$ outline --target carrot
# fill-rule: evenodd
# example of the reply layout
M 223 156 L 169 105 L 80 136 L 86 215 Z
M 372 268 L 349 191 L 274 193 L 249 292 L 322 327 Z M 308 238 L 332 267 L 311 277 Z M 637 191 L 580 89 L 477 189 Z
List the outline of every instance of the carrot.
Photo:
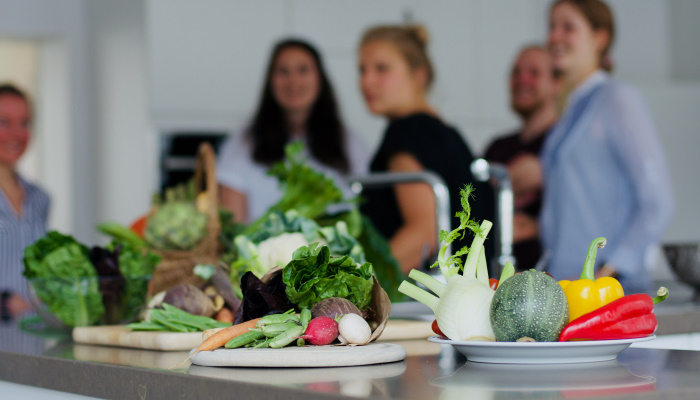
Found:
M 232 313 L 228 308 L 224 307 L 222 307 L 220 311 L 215 315 L 215 319 L 222 322 L 232 323 L 234 318 L 233 314 Z
M 255 328 L 260 318 L 255 319 L 244 322 L 222 329 L 202 342 L 194 351 L 192 354 L 193 355 L 201 351 L 205 351 L 214 350 L 225 345 L 229 340 L 242 334 L 249 332 L 250 329 Z
M 202 335 L 202 339 L 203 341 L 214 335 L 217 332 L 221 330 L 225 329 L 225 327 L 220 327 L 222 328 L 216 328 L 204 330 Z

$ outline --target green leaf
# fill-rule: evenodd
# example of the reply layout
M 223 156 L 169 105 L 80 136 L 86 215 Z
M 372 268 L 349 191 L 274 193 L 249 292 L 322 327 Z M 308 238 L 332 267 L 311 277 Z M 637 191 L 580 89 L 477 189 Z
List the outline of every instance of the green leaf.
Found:
M 319 301 L 332 297 L 346 298 L 355 304 L 358 308 L 363 309 L 369 305 L 373 283 L 373 269 L 371 264 L 365 263 L 358 267 L 354 259 L 347 255 L 340 257 L 330 257 L 330 250 L 328 246 L 321 246 L 317 243 L 313 243 L 308 246 L 301 247 L 294 252 L 293 259 L 283 270 L 283 281 L 287 286 L 285 290 L 291 302 L 301 308 L 310 308 Z
M 96 271 L 89 260 L 87 247 L 79 243 L 71 235 L 64 235 L 55 231 L 50 231 L 42 238 L 25 249 L 24 263 L 25 267 L 24 274 L 30 281 L 38 297 L 48 308 L 50 312 L 68 326 L 85 326 L 95 324 L 103 315 L 105 310 L 103 305 Z

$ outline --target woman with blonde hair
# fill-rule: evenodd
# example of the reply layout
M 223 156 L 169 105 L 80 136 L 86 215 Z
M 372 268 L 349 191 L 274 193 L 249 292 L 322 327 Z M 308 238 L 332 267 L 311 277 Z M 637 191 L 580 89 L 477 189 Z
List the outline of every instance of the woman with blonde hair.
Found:
M 450 193 L 452 214 L 460 210 L 459 189 L 472 181 L 470 166 L 474 156 L 458 131 L 446 123 L 428 101 L 428 91 L 435 78 L 434 70 L 427 53 L 427 32 L 420 26 L 378 26 L 367 30 L 361 39 L 359 50 L 360 88 L 368 109 L 373 114 L 385 117 L 388 122 L 381 144 L 370 165 L 371 172 L 413 172 L 432 171 L 444 179 Z M 392 252 L 404 272 L 423 266 L 429 255 L 436 251 L 436 227 L 435 200 L 431 188 L 423 183 L 397 185 L 393 188 L 368 191 L 362 209 L 389 240 Z M 483 192 L 477 192 L 478 203 L 484 201 Z M 459 221 L 454 217 L 452 221 L 455 227 Z
M 607 247 L 598 252 L 597 276 L 617 276 L 626 291 L 645 291 L 650 283 L 646 257 L 651 247 L 657 245 L 672 216 L 673 200 L 670 178 L 662 148 L 645 102 L 637 91 L 611 77 L 608 72 L 612 69 L 610 53 L 615 31 L 613 14 L 608 6 L 600 0 L 557 0 L 550 7 L 548 46 L 555 68 L 560 74 L 567 95 L 562 116 L 547 138 L 541 155 L 544 175 L 544 191 L 540 222 L 541 237 L 545 250 L 551 253 L 547 270 L 560 280 L 578 277 L 590 241 L 599 236 L 607 237 Z

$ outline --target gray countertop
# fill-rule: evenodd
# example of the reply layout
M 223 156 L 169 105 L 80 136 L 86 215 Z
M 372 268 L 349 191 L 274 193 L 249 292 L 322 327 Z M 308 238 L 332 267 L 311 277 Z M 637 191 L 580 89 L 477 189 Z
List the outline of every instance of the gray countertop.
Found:
M 578 398 L 643 399 L 697 399 L 700 395 L 700 351 L 691 351 L 630 348 L 622 352 L 616 361 L 548 366 L 528 366 L 469 363 L 450 346 L 430 343 L 425 340 L 395 341 L 407 349 L 408 356 L 403 362 L 359 367 L 302 369 L 276 368 L 218 368 L 194 366 L 186 362 L 187 352 L 163 352 L 74 344 L 66 334 L 26 333 L 13 324 L 4 324 L 0 329 L 0 380 L 100 398 L 119 399 L 164 399 L 185 398 L 208 399 L 231 398 L 276 399 L 376 398 L 389 399 L 555 399 Z M 696 304 L 671 304 L 658 308 L 660 331 L 667 333 L 700 332 L 700 310 Z

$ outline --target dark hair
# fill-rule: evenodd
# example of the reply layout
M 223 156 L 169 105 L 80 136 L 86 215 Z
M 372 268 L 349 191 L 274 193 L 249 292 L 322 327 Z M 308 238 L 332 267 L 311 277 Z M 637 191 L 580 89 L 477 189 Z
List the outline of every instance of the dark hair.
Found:
M 16 86 L 10 83 L 2 83 L 0 86 L 0 96 L 5 95 L 11 95 L 19 97 L 23 99 L 29 103 L 28 97 L 25 92 L 20 89 Z
M 602 50 L 600 55 L 599 66 L 610 73 L 614 67 L 610 58 L 610 50 L 614 41 L 615 31 L 614 17 L 611 10 L 607 4 L 600 0 L 557 0 L 551 5 L 550 12 L 558 5 L 564 3 L 569 3 L 578 9 L 595 32 L 601 30 L 608 32 L 609 36 L 608 42 Z
M 275 63 L 281 51 L 292 48 L 299 48 L 310 54 L 315 61 L 320 81 L 319 95 L 313 105 L 306 124 L 306 133 L 310 153 L 317 160 L 344 173 L 349 172 L 349 163 L 345 150 L 345 131 L 339 113 L 335 95 L 322 63 L 320 54 L 313 46 L 304 41 L 296 39 L 287 39 L 276 44 L 272 52 L 267 69 L 263 92 L 256 112 L 250 127 L 247 133 L 253 142 L 253 159 L 257 162 L 264 164 L 271 164 L 284 158 L 284 148 L 290 137 L 283 110 L 273 95 L 271 79 Z
M 6 95 L 18 97 L 26 102 L 31 112 L 33 108 L 32 103 L 28 95 L 22 90 L 13 84 L 11 83 L 0 83 L 0 96 L 6 96 Z

